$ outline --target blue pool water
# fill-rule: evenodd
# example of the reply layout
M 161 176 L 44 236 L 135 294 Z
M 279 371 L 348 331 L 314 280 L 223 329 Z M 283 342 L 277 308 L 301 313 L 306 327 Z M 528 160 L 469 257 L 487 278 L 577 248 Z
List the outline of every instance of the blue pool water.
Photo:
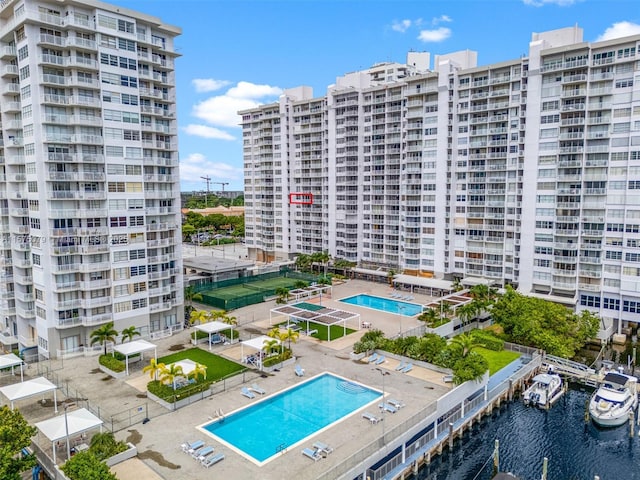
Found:
M 225 417 L 223 421 L 217 420 L 201 427 L 222 441 L 261 464 L 278 453 L 280 449 L 290 447 L 368 404 L 381 398 L 381 392 L 333 375 L 325 373 L 296 386 Z
M 422 313 L 423 309 L 421 305 L 398 300 L 364 294 L 360 294 L 358 295 L 342 299 L 339 301 L 350 304 L 374 309 L 395 314 L 401 314 L 407 316 L 414 316 Z

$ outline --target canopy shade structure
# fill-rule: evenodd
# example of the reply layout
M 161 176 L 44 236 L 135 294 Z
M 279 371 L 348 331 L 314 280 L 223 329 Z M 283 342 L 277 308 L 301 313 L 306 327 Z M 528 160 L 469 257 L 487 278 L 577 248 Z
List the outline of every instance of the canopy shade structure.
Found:
M 196 330 L 202 331 L 208 334 L 209 338 L 209 350 L 211 350 L 212 340 L 212 334 L 229 329 L 233 330 L 233 325 L 224 323 L 224 322 L 213 321 L 203 324 L 195 326 Z
M 495 280 L 490 279 L 481 277 L 464 277 L 460 282 L 462 285 L 467 286 L 485 285 L 490 286 L 496 283 Z
M 343 335 L 346 335 L 346 325 L 348 321 L 353 320 L 357 322 L 357 328 L 361 329 L 360 314 L 332 308 L 324 307 L 317 305 L 303 302 L 298 304 L 286 305 L 280 306 L 270 310 L 270 324 L 272 324 L 272 315 L 274 314 L 287 316 L 287 328 L 292 324 L 298 324 L 301 322 L 306 322 L 306 332 L 309 332 L 309 322 L 312 322 L 328 326 L 329 338 L 326 340 L 330 341 L 331 326 L 336 325 L 342 325 L 344 330 Z
M 256 350 L 260 353 L 256 358 L 256 364 L 261 371 L 262 369 L 262 353 L 266 343 L 264 342 L 270 342 L 275 341 L 278 346 L 282 343 L 279 340 L 265 335 L 263 335 L 244 341 L 240 342 L 241 346 L 241 355 L 244 363 L 255 363 L 245 358 L 244 349 L 245 347 Z
M 34 379 L 2 387 L 0 387 L 0 392 L 10 401 L 11 409 L 13 409 L 15 401 L 24 399 L 41 394 L 53 391 L 54 399 L 54 409 L 57 414 L 57 404 L 56 385 L 52 383 L 44 377 L 39 377 Z
M 101 432 L 103 421 L 85 408 L 82 408 L 77 410 L 66 412 L 62 415 L 36 423 L 35 425 L 52 443 L 61 440 L 80 434 L 92 429 L 99 428 Z M 53 459 L 56 463 L 56 449 L 53 445 Z
M 24 362 L 19 357 L 12 353 L 4 355 L 0 355 L 0 370 L 7 368 L 11 368 L 12 376 L 14 373 L 14 367 L 20 366 L 21 383 L 24 380 L 23 375 L 23 366 Z
M 313 297 L 319 294 L 320 301 L 320 305 L 322 301 L 322 295 L 328 291 L 331 296 L 332 294 L 332 286 L 328 285 L 315 284 L 307 287 L 294 289 L 288 292 L 293 297 L 295 301 L 305 298 Z
M 126 368 L 126 375 L 129 375 L 128 362 L 128 358 L 133 355 L 138 354 L 143 355 L 143 352 L 150 350 L 154 350 L 154 358 L 158 357 L 157 356 L 157 346 L 145 340 L 138 340 L 120 344 L 113 347 L 114 351 L 120 353 L 125 356 Z
M 431 294 L 433 297 L 434 290 L 450 293 L 453 289 L 452 282 L 445 280 L 433 278 L 420 277 L 404 274 L 399 274 L 394 277 L 393 281 L 394 285 L 407 285 L 411 287 L 416 287 L 427 288 L 431 290 Z

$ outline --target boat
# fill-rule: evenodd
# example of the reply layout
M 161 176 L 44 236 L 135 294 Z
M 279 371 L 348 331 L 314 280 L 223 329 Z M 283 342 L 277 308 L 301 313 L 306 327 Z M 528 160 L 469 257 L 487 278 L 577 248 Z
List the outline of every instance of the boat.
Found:
M 599 387 L 592 396 L 589 405 L 589 412 L 591 417 L 596 424 L 605 427 L 615 427 L 623 424 L 629 419 L 629 413 L 635 410 L 638 404 L 637 382 L 637 378 L 626 374 L 615 372 L 608 372 L 604 377 L 602 382 Z
M 523 398 L 525 405 L 530 405 L 542 408 L 548 408 L 556 402 L 561 397 L 564 392 L 563 385 L 563 381 L 559 374 L 552 373 L 544 373 L 536 375 L 533 379 L 533 384 L 524 391 Z

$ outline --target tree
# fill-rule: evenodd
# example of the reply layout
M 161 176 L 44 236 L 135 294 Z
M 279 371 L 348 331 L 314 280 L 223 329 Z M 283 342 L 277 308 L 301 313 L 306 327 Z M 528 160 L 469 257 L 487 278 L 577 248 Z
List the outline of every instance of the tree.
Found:
M 114 343 L 118 333 L 114 328 L 114 322 L 110 322 L 106 324 L 91 332 L 91 339 L 90 344 L 93 345 L 97 343 L 103 345 L 104 349 L 104 353 L 106 356 L 107 352 L 106 347 L 108 342 Z
M 222 311 L 220 317 L 219 315 L 219 320 L 224 323 L 230 325 L 231 327 L 236 326 L 237 326 L 238 322 L 236 317 L 231 315 L 226 311 Z M 231 328 L 231 333 L 232 339 L 233 341 L 233 328 Z
M 454 376 L 453 379 L 454 383 L 458 385 L 467 381 L 477 381 L 483 376 L 488 369 L 488 363 L 481 355 L 475 352 L 471 352 L 470 354 L 456 361 L 453 367 L 453 372 Z
M 464 287 L 461 282 L 460 278 L 455 277 L 451 285 L 452 286 L 452 290 L 455 292 L 458 292 L 464 289 Z
M 90 444 L 90 451 L 100 460 L 104 460 L 127 449 L 126 443 L 122 442 L 116 441 L 113 433 L 107 431 L 94 434 L 91 439 Z
M 470 323 L 473 319 L 477 317 L 478 313 L 478 306 L 474 301 L 470 302 L 462 305 L 456 308 L 456 316 L 462 321 L 463 325 Z
M 284 304 L 288 303 L 289 300 L 291 295 L 289 289 L 285 287 L 280 287 L 275 290 L 275 294 L 277 295 L 276 304 Z
M 22 450 L 31 445 L 31 437 L 37 434 L 37 429 L 29 425 L 22 415 L 18 410 L 11 410 L 7 405 L 0 407 L 0 478 L 4 480 L 20 480 L 22 477 L 21 473 L 26 471 L 36 465 L 36 460 L 34 455 L 22 455 Z
M 207 366 L 204 365 L 197 362 L 194 368 L 191 372 L 189 372 L 188 376 L 197 380 L 198 377 L 201 376 L 206 380 L 206 376 Z
M 274 338 L 270 339 L 265 339 L 263 343 L 263 350 L 268 354 L 270 354 L 277 350 L 280 343 L 278 339 Z
M 183 241 L 189 241 L 191 238 L 196 232 L 196 228 L 192 225 L 188 223 L 182 225 L 182 233 Z
M 298 254 L 298 255 L 295 260 L 295 265 L 298 270 L 303 271 L 309 271 L 310 268 L 313 262 L 311 256 L 306 254 Z
M 427 326 L 432 327 L 438 321 L 440 317 L 439 312 L 432 308 L 428 308 L 421 313 L 418 317 L 418 319 L 425 322 Z
M 212 317 L 212 313 L 208 311 L 204 310 L 193 310 L 190 315 L 190 325 L 202 324 L 206 323 L 210 321 Z
M 149 372 L 152 380 L 157 380 L 158 375 L 161 371 L 165 369 L 165 363 L 158 363 L 156 358 L 152 358 L 149 364 L 143 368 L 143 373 Z
M 393 287 L 393 283 L 396 273 L 394 270 L 389 270 L 387 276 L 389 284 L 389 286 Z
M 203 301 L 203 297 L 202 294 L 196 291 L 194 286 L 191 285 L 184 288 L 184 299 L 186 303 L 186 315 L 190 317 L 191 312 L 194 310 L 193 301 Z
M 303 280 L 297 280 L 294 285 L 294 288 L 298 289 L 302 289 L 308 287 L 309 283 Z M 276 289 L 276 293 L 277 295 L 277 291 Z
M 463 333 L 451 339 L 450 344 L 460 349 L 462 359 L 463 358 L 466 358 L 472 351 L 475 348 L 481 347 L 482 345 L 479 340 L 475 337 L 469 334 Z
M 172 384 L 174 390 L 176 390 L 176 384 L 175 382 L 177 378 L 184 375 L 182 367 L 173 363 L 168 366 L 165 365 L 160 371 L 160 381 L 164 383 Z
M 282 333 L 281 340 L 284 341 L 288 341 L 288 347 L 290 351 L 291 349 L 291 342 L 296 343 L 299 338 L 300 334 L 299 332 L 294 330 L 290 328 L 288 328 Z
M 86 451 L 77 453 L 61 467 L 64 473 L 72 480 L 118 480 L 116 476 L 110 472 L 109 467 L 101 461 L 91 452 Z
M 135 326 L 131 326 L 131 327 L 126 328 L 121 331 L 122 342 L 128 341 L 132 341 L 135 336 L 139 336 L 141 335 L 139 331 L 137 330 Z

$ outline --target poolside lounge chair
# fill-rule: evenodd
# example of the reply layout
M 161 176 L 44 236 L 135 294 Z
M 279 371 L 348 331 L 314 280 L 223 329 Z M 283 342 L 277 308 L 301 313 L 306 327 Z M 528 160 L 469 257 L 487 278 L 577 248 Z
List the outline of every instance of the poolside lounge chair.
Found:
M 399 409 L 405 406 L 406 406 L 404 402 L 397 400 L 393 399 L 389 399 L 388 398 L 387 403 L 391 405 L 397 409 Z
M 382 410 L 386 411 L 390 413 L 395 413 L 397 412 L 397 408 L 388 403 L 383 402 L 378 405 L 378 407 Z
M 242 387 L 241 392 L 242 395 L 250 399 L 254 399 L 255 398 L 255 394 L 250 391 L 247 387 Z
M 266 394 L 266 391 L 254 383 L 249 389 L 249 390 L 258 394 L 262 395 Z
M 305 448 L 301 451 L 303 455 L 316 461 L 320 460 L 322 458 L 318 451 L 309 448 Z
M 375 362 L 378 358 L 378 355 L 375 351 L 371 356 L 369 356 L 367 360 L 370 364 L 371 363 Z
M 220 335 L 219 334 L 215 334 L 211 336 L 211 338 L 210 342 L 213 346 L 215 344 L 219 344 L 224 342 L 224 338 Z
M 377 424 L 377 423 L 382 420 L 378 417 L 369 412 L 364 412 L 362 415 L 362 417 L 368 420 L 372 424 Z
M 295 374 L 300 377 L 304 376 L 304 370 L 300 365 L 296 365 L 295 368 Z
M 313 445 L 313 449 L 314 448 L 319 451 L 324 453 L 329 454 L 333 452 L 333 448 L 330 446 L 320 441 L 316 441 Z
M 204 460 L 207 456 L 213 453 L 214 449 L 214 447 L 210 446 L 206 446 L 192 453 L 192 457 L 200 461 Z
M 378 357 L 378 359 L 373 362 L 375 365 L 379 365 L 385 362 L 386 361 L 386 357 L 383 355 L 382 355 Z
M 411 371 L 413 367 L 412 363 L 408 363 L 401 371 L 403 373 L 407 373 Z
M 196 441 L 185 442 L 181 444 L 181 448 L 183 452 L 187 453 L 190 449 L 194 448 L 198 448 L 198 446 L 200 446 L 204 445 L 204 442 L 200 440 L 194 440 Z
M 189 447 L 186 451 L 186 453 L 191 454 L 205 446 L 204 441 L 200 440 L 198 440 L 189 445 Z
M 208 468 L 217 463 L 223 460 L 224 460 L 225 456 L 222 452 L 215 454 L 208 457 L 206 459 L 202 461 L 202 465 L 207 468 Z
M 396 371 L 400 371 L 405 368 L 407 364 L 406 363 L 405 361 L 401 361 L 397 367 L 395 369 Z
M 448 374 L 443 376 L 442 381 L 446 383 L 452 383 L 454 375 L 452 374 Z

